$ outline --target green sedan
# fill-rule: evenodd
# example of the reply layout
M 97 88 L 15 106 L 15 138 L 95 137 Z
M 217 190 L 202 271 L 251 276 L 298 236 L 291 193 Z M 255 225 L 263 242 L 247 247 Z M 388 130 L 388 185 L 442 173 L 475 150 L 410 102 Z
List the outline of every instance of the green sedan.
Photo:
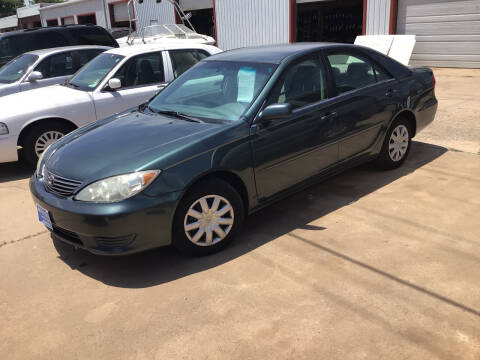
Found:
M 373 50 L 352 45 L 315 43 L 238 49 L 206 58 L 179 77 L 147 103 L 76 130 L 52 145 L 42 155 L 30 184 L 39 219 L 51 232 L 53 237 L 96 254 L 113 255 L 128 254 L 171 244 L 181 251 L 196 255 L 205 255 L 225 247 L 239 232 L 247 215 L 314 182 L 367 161 L 374 161 L 383 168 L 390 169 L 400 166 L 409 154 L 411 139 L 434 119 L 437 107 L 434 90 L 435 80 L 432 71 L 426 68 L 409 68 Z

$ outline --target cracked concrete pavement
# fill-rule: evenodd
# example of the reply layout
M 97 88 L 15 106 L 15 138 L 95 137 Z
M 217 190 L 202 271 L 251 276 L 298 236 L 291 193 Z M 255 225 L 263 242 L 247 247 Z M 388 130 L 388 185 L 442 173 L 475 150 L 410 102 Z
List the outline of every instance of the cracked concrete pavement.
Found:
M 480 170 L 480 156 L 466 152 L 447 151 L 447 138 L 440 146 L 416 141 L 408 160 L 401 169 L 384 172 L 367 165 L 354 169 L 290 197 L 250 217 L 240 237 L 224 252 L 204 258 L 184 258 L 169 247 L 123 258 L 98 257 L 52 240 L 45 228 L 36 221 L 35 209 L 28 190 L 28 171 L 19 164 L 0 164 L 0 359 L 302 359 L 480 359 Z M 439 118 L 447 119 L 441 106 Z

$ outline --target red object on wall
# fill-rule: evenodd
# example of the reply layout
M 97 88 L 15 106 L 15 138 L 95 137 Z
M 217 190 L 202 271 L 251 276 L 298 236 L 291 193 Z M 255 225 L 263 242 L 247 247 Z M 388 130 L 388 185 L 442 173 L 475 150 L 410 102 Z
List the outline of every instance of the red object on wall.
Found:
M 398 5 L 398 0 L 391 0 L 390 5 L 390 10 L 389 29 L 389 35 L 396 34 L 397 21 Z
M 215 46 L 218 46 L 217 27 L 216 20 L 216 13 L 215 4 L 215 0 L 211 0 L 213 1 L 213 16 L 214 28 Z
M 290 0 L 289 16 L 290 24 L 289 39 L 290 43 L 291 43 L 295 42 L 296 38 L 296 16 L 295 12 L 296 8 L 296 0 Z
M 367 17 L 367 0 L 364 0 L 363 3 L 363 18 L 362 31 L 362 35 L 366 35 L 366 31 Z
M 175 23 L 177 24 L 181 24 L 182 22 L 180 17 L 174 5 L 174 7 Z M 177 3 L 179 3 L 179 1 L 177 0 L 174 1 Z

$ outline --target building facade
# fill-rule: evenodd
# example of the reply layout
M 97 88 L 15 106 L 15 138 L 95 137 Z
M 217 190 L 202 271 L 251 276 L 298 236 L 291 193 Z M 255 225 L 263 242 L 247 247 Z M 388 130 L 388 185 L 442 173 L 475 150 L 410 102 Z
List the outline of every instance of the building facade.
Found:
M 412 65 L 421 65 L 455 67 L 480 67 L 480 0 L 290 0 L 178 0 L 182 8 L 191 14 L 191 20 L 197 31 L 215 37 L 219 47 L 226 50 L 246 46 L 303 41 L 353 42 L 357 35 L 416 34 L 417 42 L 411 60 Z M 94 23 L 108 28 L 128 26 L 127 0 L 71 0 L 67 2 L 40 9 L 43 26 L 77 23 Z M 136 25 L 139 30 L 148 25 L 180 22 L 176 13 L 172 4 L 165 0 L 144 0 L 136 5 Z
M 42 26 L 41 24 L 40 11 L 39 13 L 40 8 L 50 5 L 51 4 L 40 3 L 36 3 L 38 4 L 33 4 L 16 9 L 16 14 L 8 17 L 0 18 L 0 32 L 11 31 L 21 29 L 28 29 Z

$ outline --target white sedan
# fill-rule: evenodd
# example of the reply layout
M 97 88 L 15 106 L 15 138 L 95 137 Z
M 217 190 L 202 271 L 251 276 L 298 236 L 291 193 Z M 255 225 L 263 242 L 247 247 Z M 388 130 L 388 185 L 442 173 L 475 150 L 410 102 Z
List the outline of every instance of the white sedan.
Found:
M 96 56 L 105 51 L 111 49 L 111 47 L 99 46 L 71 46 L 64 47 L 44 49 L 32 51 L 20 55 L 0 68 L 0 96 L 4 96 L 15 93 L 48 86 L 62 83 L 68 79 L 83 66 Z
M 198 44 L 184 44 L 179 43 L 167 45 L 143 45 L 113 49 L 102 53 L 82 68 L 65 84 L 50 86 L 21 93 L 0 97 L 0 107 L 2 114 L 0 118 L 0 162 L 18 161 L 18 148 L 22 146 L 25 159 L 34 166 L 38 158 L 49 145 L 76 128 L 144 103 L 175 78 L 204 58 L 222 51 L 214 46 Z

